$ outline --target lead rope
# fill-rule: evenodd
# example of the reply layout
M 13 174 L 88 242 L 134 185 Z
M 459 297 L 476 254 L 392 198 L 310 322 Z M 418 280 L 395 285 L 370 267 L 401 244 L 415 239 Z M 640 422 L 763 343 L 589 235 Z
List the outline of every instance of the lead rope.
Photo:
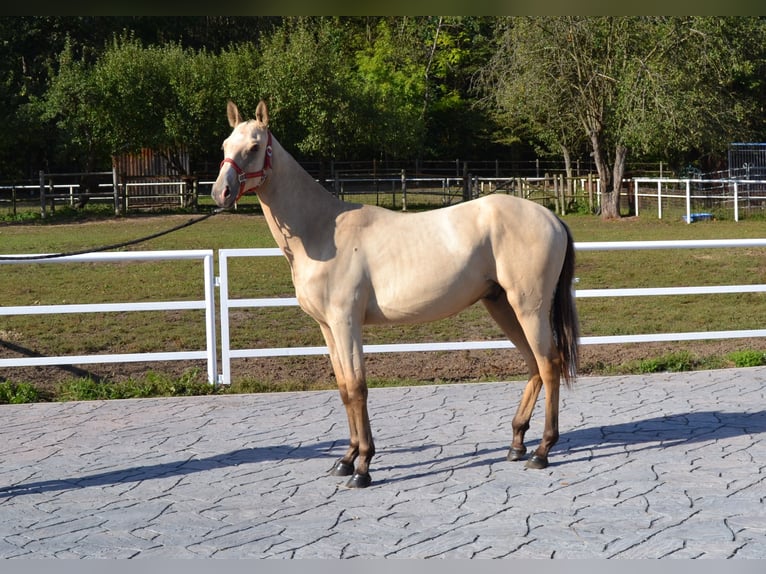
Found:
M 163 236 L 203 221 L 225 210 L 223 209 L 217 209 L 212 212 L 166 230 L 159 232 L 140 238 L 115 244 L 107 245 L 100 247 L 61 253 L 11 257 L 2 257 L 0 260 L 10 261 L 11 260 L 38 260 L 60 258 L 91 253 L 96 253 L 130 246 Z

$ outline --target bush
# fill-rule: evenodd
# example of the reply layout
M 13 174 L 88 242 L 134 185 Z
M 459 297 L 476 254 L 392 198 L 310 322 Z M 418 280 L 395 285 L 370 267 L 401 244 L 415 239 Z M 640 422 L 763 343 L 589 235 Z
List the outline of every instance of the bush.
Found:
M 660 357 L 638 361 L 633 365 L 631 370 L 636 373 L 641 374 L 665 372 L 681 372 L 694 370 L 698 363 L 695 357 L 686 350 L 667 354 Z
M 28 383 L 16 383 L 5 381 L 0 383 L 0 404 L 17 404 L 38 402 L 40 398 L 38 390 L 32 385 Z
M 739 351 L 733 352 L 727 355 L 727 359 L 734 363 L 736 367 L 740 368 L 766 365 L 766 352 L 762 351 L 746 350 L 744 351 Z
M 142 379 L 130 379 L 123 381 L 95 381 L 88 378 L 70 380 L 59 384 L 56 399 L 61 401 L 78 400 L 101 400 L 158 397 L 165 396 L 192 396 L 212 394 L 219 392 L 218 388 L 208 383 L 197 370 L 193 370 L 177 378 L 152 372 L 147 373 Z

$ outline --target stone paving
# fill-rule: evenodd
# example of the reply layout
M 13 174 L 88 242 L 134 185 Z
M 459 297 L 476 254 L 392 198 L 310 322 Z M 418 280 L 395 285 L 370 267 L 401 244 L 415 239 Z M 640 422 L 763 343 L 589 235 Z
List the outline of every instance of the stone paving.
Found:
M 0 406 L 0 558 L 512 558 L 766 558 L 766 367 L 673 374 L 581 378 L 573 389 L 562 389 L 561 439 L 551 452 L 551 466 L 539 472 L 505 460 L 511 433 L 511 420 L 523 387 L 519 382 L 371 389 L 370 409 L 378 454 L 372 464 L 373 485 L 365 490 L 350 490 L 326 472 L 346 449 L 346 416 L 336 391 Z M 542 431 L 542 407 L 538 403 L 527 438 L 531 452 Z

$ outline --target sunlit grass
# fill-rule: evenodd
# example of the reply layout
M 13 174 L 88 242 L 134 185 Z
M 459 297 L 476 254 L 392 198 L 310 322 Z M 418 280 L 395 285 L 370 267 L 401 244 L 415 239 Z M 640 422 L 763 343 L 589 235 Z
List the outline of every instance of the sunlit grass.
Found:
M 198 262 L 174 262 L 0 265 L 0 287 L 5 305 L 27 305 L 201 299 L 203 292 L 202 268 Z M 204 318 L 201 311 L 176 311 L 168 313 L 143 312 L 82 315 L 40 315 L 2 318 L 0 326 L 0 353 L 11 347 L 45 355 L 191 350 L 205 348 Z M 766 283 L 766 258 L 762 249 L 709 249 L 578 253 L 577 289 L 760 283 Z M 578 302 L 583 336 L 641 333 L 762 328 L 766 320 L 766 297 L 762 294 L 582 299 Z M 160 231 L 198 216 L 191 213 L 120 218 L 109 217 L 0 225 L 0 253 L 38 253 L 68 251 L 125 241 Z M 566 216 L 577 242 L 765 237 L 766 229 L 762 220 L 700 222 L 690 225 L 678 221 L 658 220 L 650 216 L 603 223 L 597 216 Z M 262 217 L 252 208 L 236 213 L 224 213 L 171 234 L 131 248 L 140 250 L 211 249 L 275 246 Z M 315 322 L 297 308 L 268 308 L 255 310 L 238 309 L 232 312 L 232 344 L 234 348 L 324 345 Z M 479 303 L 450 319 L 422 325 L 366 328 L 366 344 L 504 338 Z M 229 261 L 230 297 L 294 296 L 289 267 L 284 257 L 236 258 Z M 177 393 L 189 388 L 202 392 L 201 387 L 163 381 L 162 372 L 130 384 L 144 391 L 106 390 L 101 381 L 95 389 L 81 381 L 59 397 L 108 396 L 148 396 L 154 393 Z M 688 358 L 678 362 L 696 368 L 759 364 L 763 349 L 744 350 L 740 357 Z M 5 391 L 0 390 L 0 403 L 31 396 L 14 378 L 13 369 L 3 369 L 0 375 Z M 242 381 L 239 391 L 307 388 L 297 380 Z M 666 357 L 647 357 L 660 366 L 604 365 L 604 371 L 662 368 Z M 379 385 L 397 384 L 395 380 L 382 379 L 370 382 Z M 207 385 L 198 371 L 188 379 Z M 416 384 L 414 380 L 398 380 L 398 384 Z

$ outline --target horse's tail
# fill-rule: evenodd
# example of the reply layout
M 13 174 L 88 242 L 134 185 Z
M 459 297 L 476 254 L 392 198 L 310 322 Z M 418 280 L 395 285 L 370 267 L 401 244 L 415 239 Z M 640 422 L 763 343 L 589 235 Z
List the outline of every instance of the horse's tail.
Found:
M 558 350 L 561 363 L 561 370 L 567 386 L 571 386 L 575 381 L 579 364 L 579 321 L 575 301 L 573 286 L 575 263 L 575 254 L 574 243 L 571 232 L 566 224 L 562 220 L 561 222 L 567 234 L 567 243 L 565 259 L 559 277 L 552 309 L 552 325 L 555 344 Z

